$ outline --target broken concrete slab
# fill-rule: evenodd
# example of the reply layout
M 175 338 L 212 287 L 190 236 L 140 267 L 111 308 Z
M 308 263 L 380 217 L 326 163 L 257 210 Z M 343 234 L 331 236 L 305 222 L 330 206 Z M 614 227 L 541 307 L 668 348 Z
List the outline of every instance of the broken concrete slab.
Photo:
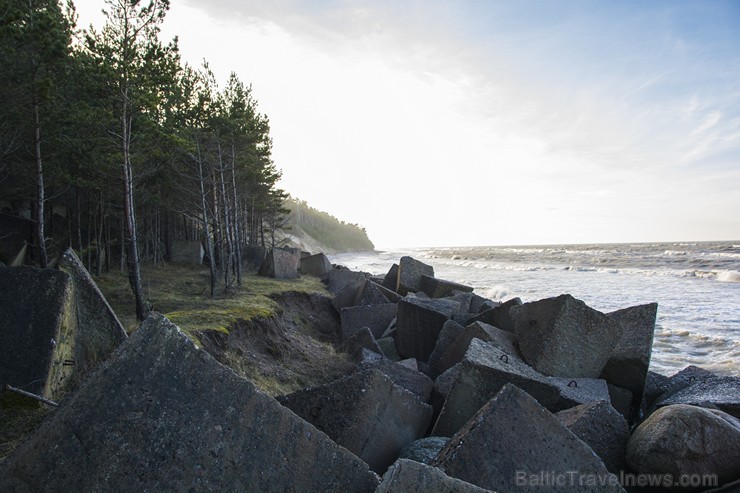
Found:
M 563 410 L 580 404 L 609 399 L 606 381 L 591 379 L 565 379 L 554 377 L 547 377 L 537 372 L 522 361 L 478 339 L 473 339 L 460 365 L 459 373 L 448 394 L 444 405 L 436 422 L 432 434 L 440 436 L 452 436 L 489 400 L 495 395 L 508 383 L 513 383 L 533 396 L 542 405 L 552 412 Z
M 349 354 L 352 360 L 357 361 L 362 358 L 362 349 L 367 349 L 382 356 L 382 352 L 369 328 L 364 327 L 352 333 L 353 335 L 345 339 L 342 348 L 343 351 Z
M 417 396 L 405 389 L 394 384 L 392 380 L 377 369 L 362 371 L 318 387 L 306 389 L 278 398 L 279 402 L 322 431 L 338 443 L 369 464 L 373 471 L 382 473 L 396 460 L 400 448 L 424 435 L 432 417 L 432 407 L 419 400 Z
M 269 251 L 258 272 L 261 276 L 279 279 L 287 279 L 299 277 L 297 266 L 296 254 L 292 252 L 287 252 L 281 249 L 274 248 Z
M 437 366 L 440 359 L 455 340 L 463 331 L 466 327 L 453 320 L 447 320 L 443 325 L 438 337 L 435 347 L 427 361 L 431 369 L 430 377 L 434 378 L 440 373 L 437 369 Z
M 511 315 L 511 308 L 522 305 L 521 299 L 517 297 L 502 303 L 494 302 L 487 299 L 479 308 L 489 307 L 479 313 L 475 316 L 468 320 L 468 324 L 477 321 L 483 322 L 509 332 L 515 332 L 515 328 L 514 321 Z
M 658 307 L 657 302 L 631 307 L 608 313 L 608 317 L 622 325 L 622 334 L 602 372 L 601 377 L 614 385 L 631 390 L 633 397 L 633 407 L 635 411 L 641 402 L 652 351 L 653 338 Z
M 396 287 L 395 291 L 404 297 L 410 292 L 417 292 L 421 290 L 421 277 L 424 275 L 434 277 L 434 271 L 433 267 L 409 256 L 402 256 L 399 262 Z
M 202 351 L 162 315 L 152 314 L 100 369 L 85 381 L 78 391 L 63 401 L 50 419 L 0 466 L 0 490 L 7 491 L 343 491 L 373 492 L 379 482 L 366 464 L 246 381 Z
M 671 474 L 674 479 L 685 475 L 710 475 L 718 480 L 717 486 L 740 479 L 740 420 L 722 411 L 681 404 L 660 408 L 639 425 L 630 438 L 627 445 L 627 463 L 636 472 L 642 474 Z
M 546 375 L 570 378 L 598 378 L 611 355 L 612 350 L 621 338 L 623 326 L 602 313 L 589 307 L 583 302 L 569 295 L 568 294 L 511 307 L 510 312 L 515 321 L 515 332 L 519 338 L 519 348 L 526 362 L 539 372 Z
M 201 265 L 205 254 L 201 241 L 177 240 L 173 240 L 170 249 L 170 260 L 174 263 L 178 263 L 196 265 Z
M 684 404 L 708 408 L 718 409 L 740 419 L 740 377 L 716 377 L 699 380 L 668 396 L 662 397 L 656 402 L 656 407 L 660 407 L 678 404 Z
M 76 295 L 77 327 L 75 350 L 75 372 L 84 373 L 96 367 L 111 354 L 116 347 L 127 338 L 125 329 L 102 293 L 80 260 L 72 249 L 68 249 L 61 257 L 59 263 L 59 269 L 69 275 L 72 279 Z
M 325 275 L 333 269 L 331 263 L 324 253 L 318 253 L 318 254 L 302 257 L 300 261 L 300 269 L 302 274 L 320 277 Z
M 429 464 L 434 461 L 439 453 L 446 445 L 451 440 L 447 437 L 439 437 L 429 436 L 431 437 L 422 438 L 407 445 L 400 451 L 399 458 L 408 459 L 416 461 L 425 464 Z
M 609 471 L 616 475 L 625 470 L 626 445 L 631 433 L 628 424 L 624 417 L 605 400 L 593 403 L 583 404 L 557 413 L 556 418 L 567 428 L 588 445 L 602 460 Z
M 76 372 L 77 302 L 75 288 L 71 277 L 63 271 L 22 267 L 0 267 L 0 386 L 10 385 L 55 401 L 61 398 L 72 383 Z
M 410 297 L 406 297 L 398 303 L 397 329 L 396 336 L 396 346 L 400 355 L 405 358 L 413 357 L 421 361 L 427 361 L 435 347 L 438 337 L 445 322 L 451 318 L 455 308 L 454 306 L 441 300 L 428 300 Z
M 343 340 L 349 337 L 362 327 L 368 327 L 376 339 L 381 338 L 392 320 L 396 317 L 397 309 L 397 305 L 390 303 L 385 303 L 377 305 L 361 305 L 341 308 L 340 315 Z
M 380 371 L 393 381 L 393 383 L 408 390 L 417 396 L 421 402 L 428 402 L 434 385 L 433 381 L 426 375 L 416 370 L 407 367 L 384 357 L 382 358 L 364 361 L 358 365 L 358 370 L 364 370 L 375 369 Z
M 332 299 L 332 303 L 338 313 L 344 308 L 365 305 L 376 305 L 389 303 L 389 299 L 384 295 L 380 286 L 363 277 L 350 282 Z
M 426 465 L 417 461 L 400 458 L 392 465 L 384 475 L 381 483 L 375 493 L 485 493 L 489 491 L 455 478 L 445 475 L 440 469 Z
M 566 428 L 531 396 L 514 385 L 508 384 L 482 407 L 450 441 L 440 453 L 433 465 L 439 467 L 448 475 L 481 487 L 501 492 L 534 492 L 559 489 L 566 491 L 623 491 L 619 485 L 618 478 L 610 474 L 602 462 L 585 443 Z M 546 484 L 541 483 L 544 474 L 563 477 L 562 483 Z
M 447 280 L 435 278 L 435 277 L 423 274 L 421 278 L 419 286 L 420 290 L 432 298 L 441 298 L 451 295 L 454 291 L 465 292 L 472 292 L 475 288 L 463 284 Z

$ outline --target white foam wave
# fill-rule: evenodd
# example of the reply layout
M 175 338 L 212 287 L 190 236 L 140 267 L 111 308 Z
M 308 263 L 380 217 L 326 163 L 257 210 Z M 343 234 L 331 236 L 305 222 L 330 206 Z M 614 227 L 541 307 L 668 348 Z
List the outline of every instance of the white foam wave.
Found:
M 740 282 L 740 272 L 733 270 L 729 270 L 727 271 L 722 271 L 716 274 L 716 278 L 718 281 L 725 282 Z

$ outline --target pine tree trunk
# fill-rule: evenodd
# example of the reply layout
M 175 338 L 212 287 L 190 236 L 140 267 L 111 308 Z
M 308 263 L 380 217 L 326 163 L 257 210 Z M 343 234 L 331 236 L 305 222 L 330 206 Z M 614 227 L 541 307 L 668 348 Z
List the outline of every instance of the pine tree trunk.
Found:
M 45 200 L 44 181 L 43 167 L 41 151 L 41 135 L 39 109 L 39 104 L 35 94 L 33 106 L 35 134 L 34 137 L 34 144 L 36 167 L 37 195 L 37 219 L 35 231 L 40 265 L 44 268 L 48 267 L 47 252 L 45 242 L 45 235 L 44 226 L 45 222 L 44 207 Z

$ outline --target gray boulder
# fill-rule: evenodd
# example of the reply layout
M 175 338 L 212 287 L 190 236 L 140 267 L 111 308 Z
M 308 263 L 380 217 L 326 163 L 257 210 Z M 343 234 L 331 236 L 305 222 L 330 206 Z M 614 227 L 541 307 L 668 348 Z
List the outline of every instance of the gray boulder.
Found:
M 320 253 L 300 258 L 300 269 L 302 274 L 320 277 L 325 275 L 332 270 L 332 265 L 324 253 Z
M 533 398 L 512 384 L 508 384 L 476 413 L 459 432 L 454 435 L 433 464 L 439 467 L 448 475 L 487 489 L 503 492 L 578 491 L 623 491 L 616 477 L 610 474 L 602 462 L 587 445 L 566 428 Z M 548 484 L 544 474 L 551 475 L 552 484 Z M 562 483 L 553 478 L 562 476 Z
M 0 491 L 336 491 L 373 492 L 379 482 L 366 464 L 275 401 L 193 344 L 180 330 L 161 315 L 153 313 L 100 369 L 84 382 L 78 391 L 63 401 L 53 415 L 0 466 Z
M 616 474 L 625 469 L 626 444 L 630 436 L 630 432 L 627 422 L 621 414 L 605 401 L 580 405 L 557 413 L 556 417 L 562 424 L 588 445 L 602 460 L 609 471 Z
M 641 401 L 651 357 L 654 332 L 658 306 L 656 302 L 627 308 L 606 314 L 608 317 L 622 325 L 622 334 L 600 376 L 613 385 L 631 390 L 633 398 L 633 407 L 636 411 Z
M 381 483 L 375 493 L 484 493 L 488 491 L 460 480 L 447 476 L 438 468 L 429 466 L 419 462 L 402 458 L 395 462 L 384 475 Z
M 612 350 L 620 340 L 622 333 L 622 326 L 605 315 L 589 307 L 583 302 L 567 294 L 513 307 L 509 310 L 515 320 L 515 331 L 519 338 L 519 348 L 526 362 L 538 371 L 546 375 L 573 378 L 577 377 L 598 378 L 611 355 Z
M 439 453 L 446 445 L 451 440 L 447 437 L 436 437 L 432 436 L 417 440 L 405 446 L 399 453 L 399 458 L 410 459 L 424 464 L 428 464 L 432 463 Z
M 397 305 L 390 303 L 384 303 L 377 305 L 361 305 L 341 308 L 340 315 L 342 334 L 343 339 L 349 337 L 362 327 L 368 327 L 375 338 L 381 338 L 384 332 L 391 322 L 396 317 L 397 311 Z
M 401 448 L 424 435 L 432 417 L 433 408 L 419 400 L 417 396 L 397 385 L 380 371 L 372 369 L 355 373 L 349 376 L 321 386 L 298 391 L 277 399 L 280 403 L 325 433 L 340 445 L 352 452 L 367 463 L 374 472 L 383 473 L 396 459 Z
M 433 435 L 450 436 L 457 432 L 483 405 L 500 391 L 507 383 L 513 383 L 530 394 L 549 410 L 555 412 L 585 403 L 609 399 L 605 381 L 592 379 L 564 379 L 544 376 L 516 358 L 478 339 L 473 339 L 460 365 L 459 373 L 448 394 L 447 398 L 433 429 Z
M 274 248 L 269 251 L 259 269 L 259 275 L 272 278 L 281 279 L 299 278 L 296 255 L 281 249 Z
M 434 272 L 433 267 L 417 260 L 409 256 L 405 256 L 400 258 L 397 277 L 397 283 L 395 291 L 403 296 L 407 295 L 410 292 L 417 292 L 421 290 L 421 279 L 423 275 L 434 277 Z
M 435 347 L 438 337 L 445 322 L 451 318 L 455 308 L 454 306 L 441 300 L 428 300 L 410 297 L 406 297 L 398 303 L 398 309 L 396 339 L 396 346 L 400 355 L 407 358 L 413 357 L 421 361 L 427 361 Z
M 675 479 L 685 474 L 716 475 L 719 485 L 740 479 L 740 420 L 722 411 L 687 405 L 679 404 L 660 408 L 651 415 L 634 431 L 627 444 L 627 463 L 634 471 L 644 474 L 671 474 Z
M 454 291 L 465 292 L 472 292 L 474 288 L 473 287 L 451 281 L 440 279 L 427 275 L 422 275 L 419 286 L 421 291 L 425 293 L 432 298 L 441 298 L 451 295 Z

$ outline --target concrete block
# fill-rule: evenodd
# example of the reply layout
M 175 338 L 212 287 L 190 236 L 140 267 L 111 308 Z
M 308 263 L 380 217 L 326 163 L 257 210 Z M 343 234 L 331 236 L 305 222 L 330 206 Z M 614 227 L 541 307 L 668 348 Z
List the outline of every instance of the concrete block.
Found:
M 385 303 L 377 305 L 363 305 L 341 308 L 340 315 L 342 330 L 342 336 L 344 340 L 349 337 L 362 327 L 368 327 L 375 338 L 381 338 L 384 332 L 392 320 L 396 317 L 397 309 L 397 305 L 390 303 Z
M 427 361 L 435 347 L 440 332 L 445 322 L 450 319 L 455 307 L 443 300 L 429 300 L 407 297 L 398 303 L 397 329 L 396 336 L 396 346 L 400 355 L 405 358 L 413 357 L 421 361 Z
M 586 444 L 561 424 L 554 416 L 527 393 L 512 384 L 508 384 L 480 409 L 452 439 L 440 453 L 433 465 L 439 467 L 448 475 L 481 487 L 500 492 L 531 492 L 554 491 L 558 485 L 564 491 L 622 491 L 617 478 L 610 474 L 602 462 Z M 538 481 L 546 473 L 555 476 L 564 475 L 564 484 L 550 486 Z M 590 486 L 586 480 L 596 481 L 596 485 Z
M 512 383 L 534 397 L 541 405 L 554 412 L 585 403 L 609 399 L 606 381 L 591 379 L 567 379 L 547 377 L 537 372 L 520 360 L 478 339 L 473 339 L 460 366 L 459 374 L 448 394 L 444 405 L 433 429 L 433 435 L 450 436 L 458 431 L 479 409 L 508 383 Z
M 370 465 L 371 470 L 382 474 L 395 460 L 402 447 L 424 436 L 432 416 L 432 408 L 418 399 L 414 394 L 397 385 L 380 371 L 372 369 L 359 372 L 322 386 L 302 390 L 277 399 L 284 405 Z
M 302 274 L 320 277 L 326 274 L 332 270 L 332 265 L 324 253 L 320 253 L 300 258 L 300 269 Z
M 341 349 L 350 355 L 350 358 L 356 361 L 360 360 L 362 357 L 362 350 L 367 349 L 376 353 L 382 356 L 382 352 L 369 328 L 364 327 L 354 332 L 351 336 L 345 339 Z
M 174 263 L 179 263 L 197 265 L 202 265 L 204 254 L 205 254 L 201 241 L 173 240 L 170 251 L 170 260 Z
M 358 367 L 359 370 L 364 370 L 375 369 L 382 372 L 396 385 L 404 388 L 411 392 L 418 397 L 421 402 L 429 402 L 430 397 L 434 383 L 429 377 L 419 371 L 400 364 L 389 359 L 389 358 L 382 357 L 376 359 L 364 361 Z
M 438 468 L 429 466 L 413 460 L 399 459 L 388 469 L 375 493 L 484 493 L 488 491 L 460 480 L 447 476 Z
M 297 267 L 296 255 L 291 252 L 287 252 L 281 249 L 271 249 L 268 253 L 259 270 L 259 275 L 272 278 L 281 279 L 299 278 Z
M 421 290 L 421 277 L 424 275 L 434 277 L 434 272 L 433 267 L 417 260 L 409 256 L 405 256 L 400 259 L 398 270 L 398 277 L 395 291 L 404 297 L 410 292 L 417 292 Z
M 193 344 L 179 329 L 159 314 L 153 314 L 119 348 L 100 370 L 91 375 L 74 394 L 64 400 L 51 417 L 0 466 L 0 491 L 294 491 L 373 492 L 379 482 L 365 463 L 275 401 Z
M 432 298 L 441 298 L 451 295 L 454 291 L 467 292 L 472 292 L 474 287 L 465 285 L 451 281 L 440 279 L 427 275 L 422 275 L 419 286 L 421 291 L 425 293 Z
M 622 333 L 622 325 L 569 295 L 562 295 L 557 297 L 511 307 L 510 312 L 515 321 L 515 332 L 519 338 L 519 348 L 526 362 L 539 372 L 546 375 L 570 378 L 580 377 L 587 378 L 598 378 L 611 355 L 612 350 L 620 340 Z

